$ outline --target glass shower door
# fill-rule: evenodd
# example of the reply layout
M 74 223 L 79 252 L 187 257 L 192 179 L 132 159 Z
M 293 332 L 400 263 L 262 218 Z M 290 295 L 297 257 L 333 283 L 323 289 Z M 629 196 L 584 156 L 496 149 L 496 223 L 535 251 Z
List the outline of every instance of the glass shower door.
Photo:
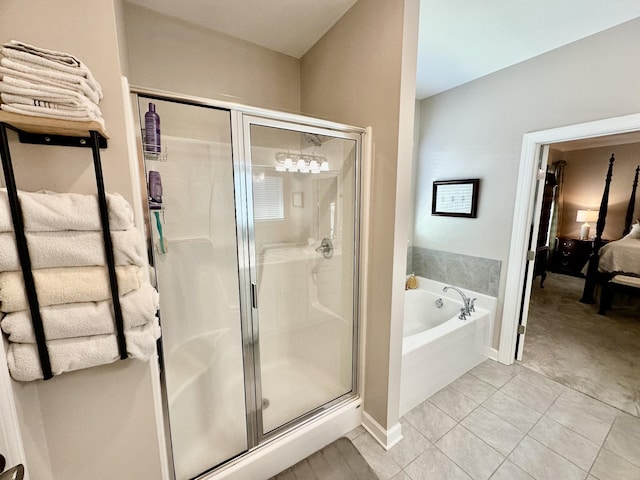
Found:
M 277 433 L 283 427 L 355 391 L 354 326 L 357 284 L 356 234 L 357 214 L 355 209 L 358 147 L 357 135 L 291 125 L 286 123 L 245 117 L 245 154 L 250 161 L 252 199 L 249 203 L 249 217 L 253 219 L 252 281 L 255 301 L 253 315 L 260 337 L 254 340 L 258 382 L 258 432 L 261 438 Z
M 160 295 L 166 409 L 170 428 L 173 462 L 177 480 L 190 479 L 248 449 L 244 382 L 237 239 L 234 203 L 234 180 L 229 111 L 140 96 L 138 104 L 141 120 L 153 103 L 161 121 L 161 145 L 143 146 L 150 207 L 147 225 L 151 234 L 151 247 Z

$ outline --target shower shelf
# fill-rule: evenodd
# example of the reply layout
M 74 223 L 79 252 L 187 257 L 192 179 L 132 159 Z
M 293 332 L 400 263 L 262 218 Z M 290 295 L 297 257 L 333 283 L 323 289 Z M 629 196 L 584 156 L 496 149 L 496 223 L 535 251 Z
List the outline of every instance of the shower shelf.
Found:
M 145 142 L 146 138 L 144 128 L 141 131 L 142 146 L 143 154 L 145 161 L 166 162 L 168 159 L 167 145 L 163 141 L 161 144 L 161 152 L 158 153 L 149 151 L 146 148 L 148 144 Z
M 13 225 L 16 238 L 16 243 L 25 285 L 25 290 L 29 305 L 39 358 L 44 380 L 52 378 L 51 364 L 34 281 L 28 247 L 25 236 L 22 209 L 19 201 L 9 146 L 7 128 L 17 133 L 21 143 L 63 146 L 83 147 L 92 149 L 97 191 L 98 203 L 103 235 L 117 334 L 118 351 L 121 359 L 128 358 L 115 269 L 115 264 L 109 222 L 100 155 L 100 148 L 107 148 L 108 136 L 100 123 L 92 121 L 71 121 L 29 116 L 0 111 L 0 153 Z

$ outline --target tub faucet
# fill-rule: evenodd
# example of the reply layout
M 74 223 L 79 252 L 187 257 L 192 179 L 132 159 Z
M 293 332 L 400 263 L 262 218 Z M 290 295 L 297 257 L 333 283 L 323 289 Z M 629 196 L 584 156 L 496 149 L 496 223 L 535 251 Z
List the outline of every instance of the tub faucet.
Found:
M 457 291 L 461 296 L 463 301 L 464 307 L 461 311 L 461 316 L 463 316 L 462 313 L 466 316 L 470 316 L 472 311 L 476 311 L 474 306 L 476 298 L 471 299 L 466 296 L 461 290 L 455 287 L 451 286 L 445 286 L 443 289 L 444 293 L 450 289 Z

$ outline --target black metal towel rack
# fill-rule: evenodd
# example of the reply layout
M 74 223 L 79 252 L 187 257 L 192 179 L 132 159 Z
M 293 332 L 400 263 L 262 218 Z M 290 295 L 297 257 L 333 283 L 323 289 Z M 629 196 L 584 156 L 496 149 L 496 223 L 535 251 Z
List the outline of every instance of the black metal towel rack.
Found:
M 122 314 L 119 297 L 113 249 L 100 155 L 100 148 L 107 148 L 107 136 L 97 122 L 79 122 L 31 117 L 4 112 L 0 112 L 0 152 L 19 258 L 23 276 L 44 380 L 52 378 L 51 364 L 32 270 L 30 257 L 24 229 L 24 218 L 18 195 L 8 141 L 7 128 L 17 132 L 20 142 L 33 144 L 84 147 L 92 149 L 97 190 L 97 194 L 113 308 L 119 354 L 121 359 L 127 359 L 127 351 Z

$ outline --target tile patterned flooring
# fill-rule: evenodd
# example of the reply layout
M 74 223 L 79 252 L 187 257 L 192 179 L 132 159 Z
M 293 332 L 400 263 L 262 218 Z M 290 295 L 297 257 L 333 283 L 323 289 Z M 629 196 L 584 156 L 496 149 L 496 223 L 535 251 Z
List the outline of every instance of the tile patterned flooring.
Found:
M 640 480 L 640 418 L 630 415 L 574 390 L 519 365 L 507 366 L 487 360 L 409 412 L 401 419 L 403 439 L 387 452 L 360 426 L 347 435 L 381 480 Z

